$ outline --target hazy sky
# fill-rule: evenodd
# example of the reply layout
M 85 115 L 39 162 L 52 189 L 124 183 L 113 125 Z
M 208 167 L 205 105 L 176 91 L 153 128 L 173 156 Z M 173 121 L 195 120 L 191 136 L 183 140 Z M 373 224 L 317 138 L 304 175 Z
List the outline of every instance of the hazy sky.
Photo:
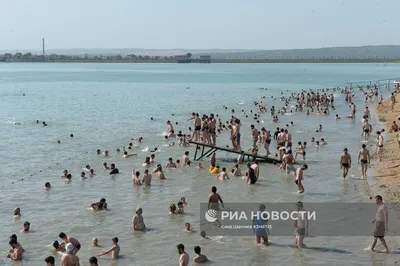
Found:
M 70 48 L 153 48 L 167 49 L 176 48 L 199 49 L 281 49 L 390 44 L 400 44 L 399 20 L 400 0 L 217 0 L 0 0 L 0 49 L 41 49 L 41 38 L 45 37 L 47 49 Z

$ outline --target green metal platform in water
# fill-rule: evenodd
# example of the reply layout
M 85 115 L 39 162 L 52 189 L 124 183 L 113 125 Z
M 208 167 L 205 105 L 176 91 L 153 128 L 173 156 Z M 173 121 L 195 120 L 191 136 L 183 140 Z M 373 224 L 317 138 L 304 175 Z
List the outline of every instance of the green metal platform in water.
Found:
M 229 148 L 225 147 L 220 147 L 202 143 L 191 141 L 188 142 L 196 145 L 195 153 L 194 156 L 194 160 L 197 161 L 203 159 L 204 157 L 208 157 L 214 152 L 219 150 L 231 153 L 239 154 L 242 152 L 235 151 Z M 260 155 L 256 155 L 252 153 L 248 152 L 244 152 L 243 154 L 244 158 L 242 159 L 246 160 L 246 156 L 248 161 L 252 161 L 256 159 L 260 162 L 275 163 L 273 162 L 280 163 L 282 162 L 280 160 Z M 201 150 L 201 154 L 197 154 L 200 152 Z

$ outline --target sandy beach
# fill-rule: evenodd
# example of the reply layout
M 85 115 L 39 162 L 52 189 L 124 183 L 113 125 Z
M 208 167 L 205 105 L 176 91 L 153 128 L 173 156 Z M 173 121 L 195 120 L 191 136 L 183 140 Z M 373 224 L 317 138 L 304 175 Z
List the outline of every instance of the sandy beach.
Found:
M 397 119 L 400 113 L 400 105 L 396 102 L 393 113 L 390 104 L 390 98 L 384 100 L 381 105 L 376 104 L 375 109 L 381 121 L 385 121 L 386 139 L 384 148 L 382 152 L 382 162 L 376 162 L 374 169 L 375 175 L 378 179 L 378 190 L 385 195 L 386 202 L 398 202 L 400 195 L 400 148 L 396 136 L 397 132 L 388 133 L 394 120 L 399 123 Z M 396 95 L 396 101 L 400 101 L 400 95 Z

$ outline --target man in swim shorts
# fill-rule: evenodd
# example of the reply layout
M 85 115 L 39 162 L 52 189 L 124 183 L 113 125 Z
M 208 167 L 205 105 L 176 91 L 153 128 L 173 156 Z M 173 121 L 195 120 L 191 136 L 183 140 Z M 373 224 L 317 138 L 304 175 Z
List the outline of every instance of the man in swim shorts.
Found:
M 358 157 L 358 163 L 359 165 L 361 161 L 362 180 L 363 179 L 367 177 L 366 172 L 367 174 L 368 165 L 370 165 L 370 154 L 368 150 L 367 151 L 366 146 L 367 145 L 363 144 L 362 147 L 359 152 Z
M 298 188 L 298 192 L 300 193 L 304 193 L 305 190 L 302 184 L 303 176 L 303 171 L 309 168 L 307 164 L 305 164 L 302 166 L 297 168 L 296 172 L 296 176 L 295 183 L 296 184 Z
M 368 122 L 367 118 L 363 124 L 363 130 L 364 140 L 367 141 L 369 139 L 370 133 L 372 130 L 372 125 Z
M 344 151 L 340 158 L 340 167 L 342 170 L 343 178 L 345 179 L 351 166 L 351 157 L 349 153 L 347 148 L 346 148 L 342 151 Z
M 380 131 L 377 131 L 377 142 L 376 147 L 377 145 L 376 154 L 378 158 L 378 162 L 382 161 L 381 160 L 381 150 L 383 146 L 384 139 Z
M 305 236 L 308 235 L 308 220 L 306 215 L 301 213 L 299 213 L 298 217 L 296 221 L 294 221 L 295 233 L 295 238 L 297 247 L 300 248 L 306 247 L 303 241 Z M 300 201 L 296 203 L 297 209 L 298 212 L 304 212 L 303 203 Z
M 385 249 L 385 251 L 383 252 L 389 253 L 389 250 L 385 240 L 384 241 L 385 232 L 388 231 L 388 211 L 386 206 L 382 201 L 382 197 L 378 194 L 375 198 L 376 203 L 378 206 L 377 212 L 375 218 L 372 222 L 375 223 L 375 228 L 373 240 L 371 246 L 371 250 L 374 251 L 378 238 L 380 240 Z
M 190 140 L 191 141 L 196 141 L 196 142 L 200 141 L 200 134 L 201 124 L 201 120 L 198 113 L 197 114 L 193 112 L 192 114 L 192 118 L 188 119 L 188 121 L 193 120 L 194 120 L 194 132 Z

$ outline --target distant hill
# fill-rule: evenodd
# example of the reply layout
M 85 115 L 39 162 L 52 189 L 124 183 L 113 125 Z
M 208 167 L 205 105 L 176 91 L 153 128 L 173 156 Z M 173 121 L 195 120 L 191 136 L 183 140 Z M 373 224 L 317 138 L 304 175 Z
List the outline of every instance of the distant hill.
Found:
M 306 49 L 278 50 L 269 50 L 247 51 L 228 53 L 211 53 L 211 54 L 213 58 L 230 59 L 258 59 L 265 58 L 269 59 L 290 58 L 304 59 L 323 58 L 396 58 L 396 59 L 400 58 L 400 45 L 383 45 L 379 46 L 369 46 L 347 47 L 334 47 L 328 48 Z M 197 55 L 205 55 L 210 53 L 201 53 Z
M 379 59 L 391 58 L 400 59 L 400 45 L 383 45 L 379 46 L 338 47 L 307 49 L 275 50 L 255 50 L 233 49 L 155 49 L 133 48 L 109 49 L 101 49 L 97 48 L 91 49 L 83 49 L 79 48 L 73 49 L 52 49 L 46 50 L 46 55 L 54 54 L 72 56 L 83 56 L 87 54 L 89 56 L 113 56 L 120 55 L 124 57 L 129 54 L 154 56 L 174 56 L 189 53 L 193 54 L 194 58 L 203 55 L 210 55 L 215 59 L 318 59 L 331 58 L 335 59 L 342 58 L 348 59 L 357 58 L 381 58 Z M 29 52 L 40 55 L 42 52 L 39 50 L 18 50 L 18 52 L 25 53 Z M 0 54 L 9 53 L 15 54 L 16 50 L 0 50 Z

